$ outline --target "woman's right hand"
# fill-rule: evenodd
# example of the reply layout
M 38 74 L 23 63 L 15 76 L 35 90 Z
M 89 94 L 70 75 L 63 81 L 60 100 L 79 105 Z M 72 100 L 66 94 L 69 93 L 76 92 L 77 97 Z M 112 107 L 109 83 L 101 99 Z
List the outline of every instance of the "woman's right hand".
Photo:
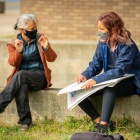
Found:
M 81 75 L 80 75 L 76 77 L 75 81 L 79 83 L 84 82 L 87 80 L 85 76 Z
M 18 51 L 18 52 L 22 52 L 23 48 L 23 41 L 18 39 L 16 39 L 15 42 L 15 46 Z

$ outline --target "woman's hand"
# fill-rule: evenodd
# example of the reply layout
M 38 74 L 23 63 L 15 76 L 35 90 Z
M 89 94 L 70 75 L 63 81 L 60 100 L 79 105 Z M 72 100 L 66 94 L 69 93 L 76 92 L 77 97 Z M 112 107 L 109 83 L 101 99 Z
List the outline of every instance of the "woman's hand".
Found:
M 48 44 L 49 44 L 47 37 L 44 35 L 42 35 L 39 39 L 38 41 L 41 45 L 42 46 L 45 48 L 48 48 Z
M 18 52 L 22 52 L 23 50 L 23 42 L 24 41 L 17 39 L 15 41 L 15 46 L 18 51 Z
M 83 75 L 80 75 L 76 77 L 75 81 L 79 83 L 84 82 L 87 80 Z
M 96 81 L 92 79 L 90 80 L 85 84 L 82 86 L 82 88 L 87 89 L 94 87 L 92 86 L 96 84 Z

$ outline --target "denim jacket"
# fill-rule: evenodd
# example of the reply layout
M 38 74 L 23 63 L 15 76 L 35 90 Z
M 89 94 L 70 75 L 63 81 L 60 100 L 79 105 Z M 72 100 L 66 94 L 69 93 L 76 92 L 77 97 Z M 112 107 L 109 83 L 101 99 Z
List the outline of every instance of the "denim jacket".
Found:
M 85 76 L 87 80 L 91 78 L 95 80 L 97 84 L 98 83 L 103 82 L 109 80 L 121 77 L 125 75 L 126 74 L 135 74 L 134 79 L 134 83 L 137 87 L 137 93 L 140 94 L 140 53 L 138 48 L 134 42 L 130 46 L 124 43 L 118 43 L 116 47 L 116 50 L 114 54 L 116 58 L 116 60 L 115 65 L 113 69 L 106 69 L 108 70 L 102 73 L 101 73 L 104 66 L 104 57 L 102 49 L 103 43 L 101 42 L 99 42 L 97 46 L 96 51 L 91 62 L 90 62 L 88 68 L 81 74 Z M 100 73 L 102 74 L 99 74 Z
M 43 66 L 40 55 L 38 49 L 36 41 L 36 39 L 32 39 L 30 43 L 28 44 L 22 39 L 21 34 L 18 34 L 17 38 L 23 41 L 23 47 L 24 45 L 23 50 L 23 55 L 19 68 L 19 70 L 25 70 L 30 71 L 39 70 L 44 71 Z

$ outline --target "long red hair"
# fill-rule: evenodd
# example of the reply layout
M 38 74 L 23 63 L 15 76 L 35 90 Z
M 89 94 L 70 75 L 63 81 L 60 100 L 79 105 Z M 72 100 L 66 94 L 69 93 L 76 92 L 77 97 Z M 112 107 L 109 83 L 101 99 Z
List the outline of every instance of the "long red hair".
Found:
M 110 48 L 115 48 L 116 46 L 119 42 L 123 42 L 127 44 L 128 45 L 132 44 L 130 37 L 130 32 L 127 31 L 124 27 L 124 23 L 122 19 L 114 12 L 108 12 L 104 13 L 100 15 L 98 20 L 100 20 L 104 26 L 108 29 L 109 39 L 108 37 L 107 43 L 112 47 Z

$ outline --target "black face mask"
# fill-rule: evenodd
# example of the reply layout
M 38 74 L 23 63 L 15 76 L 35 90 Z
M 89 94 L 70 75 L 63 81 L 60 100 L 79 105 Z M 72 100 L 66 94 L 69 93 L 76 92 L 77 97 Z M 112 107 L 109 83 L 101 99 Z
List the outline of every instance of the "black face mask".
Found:
M 31 31 L 24 30 L 26 31 L 25 35 L 31 39 L 35 39 L 36 38 L 37 30 L 38 29 Z

